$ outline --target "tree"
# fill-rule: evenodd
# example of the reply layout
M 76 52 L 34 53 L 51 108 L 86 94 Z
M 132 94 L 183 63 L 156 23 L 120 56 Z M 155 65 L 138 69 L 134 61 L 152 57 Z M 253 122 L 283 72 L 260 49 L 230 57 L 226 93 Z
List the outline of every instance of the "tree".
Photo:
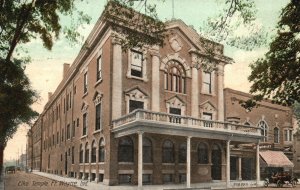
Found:
M 55 0 L 51 1 L 47 0 L 33 0 L 29 1 L 25 0 L 15 1 L 0 0 L 0 172 L 2 168 L 3 156 L 3 151 L 7 142 L 15 132 L 19 124 L 24 123 L 28 123 L 38 115 L 30 106 L 37 100 L 37 93 L 31 87 L 28 79 L 24 72 L 26 63 L 29 63 L 26 59 L 14 57 L 13 55 L 18 45 L 26 43 L 37 37 L 41 39 L 45 48 L 51 50 L 54 42 L 63 31 L 70 40 L 75 40 L 80 34 L 73 29 L 77 26 L 73 23 L 69 28 L 63 28 L 60 22 L 61 15 L 76 16 L 78 19 L 78 24 L 85 22 L 89 22 L 90 18 L 75 8 L 75 0 Z
M 300 1 L 296 0 L 291 0 L 289 4 L 282 10 L 281 17 L 277 27 L 278 31 L 276 37 L 271 43 L 268 51 L 263 58 L 259 59 L 250 66 L 252 70 L 251 74 L 248 79 L 253 83 L 251 87 L 250 92 L 255 95 L 255 100 L 260 100 L 264 98 L 269 98 L 273 100 L 273 102 L 289 106 L 294 104 L 296 101 L 300 102 L 300 53 Z

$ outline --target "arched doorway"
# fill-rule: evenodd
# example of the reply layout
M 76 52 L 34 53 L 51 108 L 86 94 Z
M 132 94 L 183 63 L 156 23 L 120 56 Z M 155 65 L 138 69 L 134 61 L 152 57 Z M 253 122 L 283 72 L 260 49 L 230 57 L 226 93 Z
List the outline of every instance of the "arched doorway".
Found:
M 217 144 L 214 144 L 212 148 L 211 158 L 212 160 L 211 175 L 213 180 L 221 180 L 222 172 L 221 174 L 222 168 L 222 152 L 220 148 Z

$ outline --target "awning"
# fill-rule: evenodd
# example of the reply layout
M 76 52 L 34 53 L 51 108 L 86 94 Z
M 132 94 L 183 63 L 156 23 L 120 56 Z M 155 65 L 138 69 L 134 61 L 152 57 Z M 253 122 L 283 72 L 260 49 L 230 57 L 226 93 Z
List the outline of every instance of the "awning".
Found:
M 261 159 L 267 164 L 267 167 L 285 167 L 290 168 L 294 167 L 294 165 L 286 156 L 283 152 L 279 151 L 273 151 L 267 150 L 269 151 L 261 151 L 260 154 Z

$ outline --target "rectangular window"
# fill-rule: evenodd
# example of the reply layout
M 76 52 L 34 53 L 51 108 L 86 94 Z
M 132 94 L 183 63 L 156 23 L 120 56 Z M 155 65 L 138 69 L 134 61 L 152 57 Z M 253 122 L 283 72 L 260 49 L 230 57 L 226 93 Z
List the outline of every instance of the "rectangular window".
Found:
M 168 183 L 172 183 L 173 181 L 173 174 L 163 174 L 163 182 L 164 184 Z
M 88 80 L 87 76 L 88 78 L 87 73 L 85 73 L 84 76 L 84 89 L 83 87 L 84 91 L 84 94 L 87 93 L 88 87 Z
M 95 121 L 96 127 L 95 125 L 95 130 L 100 130 L 101 128 L 101 104 L 97 104 L 99 105 L 96 105 L 96 123 Z
M 75 137 L 75 121 L 73 121 L 72 130 L 72 137 Z
M 152 175 L 150 174 L 143 174 L 143 183 L 144 185 L 151 184 L 151 183 L 152 179 L 151 181 Z
M 84 113 L 83 116 L 83 135 L 86 135 L 87 133 L 87 113 Z
M 70 110 L 69 109 L 69 94 L 67 94 L 66 101 L 66 111 Z
M 186 174 L 179 174 L 179 182 L 182 183 L 186 183 Z
M 119 184 L 130 184 L 132 180 L 132 175 L 130 174 L 119 174 Z
M 284 132 L 284 140 L 287 141 L 292 141 L 293 139 L 293 138 L 292 135 L 293 137 L 292 132 L 294 132 L 290 129 L 285 129 Z
M 212 121 L 208 121 L 211 120 L 212 120 L 212 113 L 208 113 L 204 112 L 202 116 L 202 120 L 203 119 L 207 121 L 204 121 L 204 127 L 212 127 Z
M 70 124 L 68 124 L 67 127 L 67 135 L 66 133 L 67 139 L 70 139 Z
M 64 129 L 62 129 L 61 138 L 63 142 L 64 140 Z
M 131 112 L 137 109 L 144 109 L 144 102 L 132 100 L 130 100 L 129 103 L 129 112 Z
M 79 127 L 79 118 L 77 118 L 77 127 Z
M 102 58 L 100 55 L 97 60 L 97 81 L 99 81 L 102 77 Z
M 179 108 L 174 108 L 170 107 L 169 112 L 171 114 L 177 115 L 181 115 L 181 109 Z M 179 116 L 170 116 L 170 122 L 175 123 L 181 123 L 181 117 Z
M 203 89 L 204 93 L 206 93 L 211 94 L 212 92 L 212 77 L 211 73 L 207 72 L 204 72 L 203 75 L 204 75 L 203 80 Z
M 72 146 L 72 161 L 71 159 L 73 165 L 74 163 L 74 146 Z
M 72 93 L 70 91 L 69 98 L 69 108 L 73 107 L 72 106 Z
M 63 112 L 65 113 L 66 105 L 66 101 L 64 97 L 64 108 Z
M 99 174 L 99 182 L 103 182 L 104 178 L 104 174 Z
M 142 69 L 143 56 L 142 52 L 139 52 L 135 50 L 131 50 L 131 75 L 137 77 L 142 77 L 142 73 L 143 67 Z

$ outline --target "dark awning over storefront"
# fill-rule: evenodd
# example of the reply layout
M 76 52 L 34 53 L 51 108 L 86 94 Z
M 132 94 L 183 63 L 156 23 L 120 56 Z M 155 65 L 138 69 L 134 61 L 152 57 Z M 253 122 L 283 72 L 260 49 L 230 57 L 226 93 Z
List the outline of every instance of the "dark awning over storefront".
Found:
M 279 151 L 271 151 L 267 150 L 269 151 L 261 151 L 260 154 L 262 160 L 266 163 L 267 167 L 280 167 L 293 168 L 294 166 L 294 165 L 286 156 L 283 152 Z

